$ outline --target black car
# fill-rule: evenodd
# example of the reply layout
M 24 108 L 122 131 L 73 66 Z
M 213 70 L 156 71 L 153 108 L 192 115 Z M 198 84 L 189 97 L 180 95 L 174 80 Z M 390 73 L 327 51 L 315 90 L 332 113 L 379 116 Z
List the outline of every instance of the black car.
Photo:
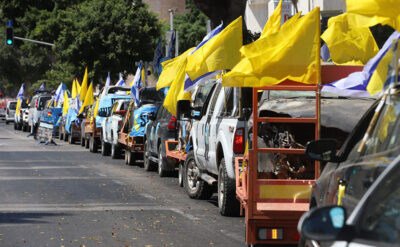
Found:
M 313 186 L 311 196 L 311 208 L 335 204 L 342 205 L 349 214 L 355 207 L 361 198 L 381 173 L 400 153 L 400 123 L 399 119 L 400 109 L 400 88 L 388 90 L 388 95 L 376 100 L 370 108 L 363 116 L 348 137 L 338 153 L 335 139 L 323 139 L 311 142 L 306 146 L 306 152 L 310 158 L 323 162 L 328 162 L 325 166 L 321 175 Z
M 147 171 L 155 170 L 158 166 L 158 173 L 160 177 L 166 176 L 170 173 L 175 170 L 177 164 L 175 160 L 170 159 L 166 158 L 166 153 L 165 140 L 175 140 L 177 136 L 177 121 L 176 117 L 171 114 L 164 106 L 160 106 L 157 111 L 155 118 L 148 123 L 144 140 L 144 169 Z

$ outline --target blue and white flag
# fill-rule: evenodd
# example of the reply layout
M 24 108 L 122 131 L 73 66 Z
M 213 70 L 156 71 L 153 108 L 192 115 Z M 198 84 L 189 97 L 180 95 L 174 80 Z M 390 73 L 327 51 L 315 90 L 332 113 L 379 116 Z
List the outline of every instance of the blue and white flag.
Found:
M 106 81 L 105 86 L 107 86 L 107 87 L 111 85 L 110 72 L 108 72 L 108 75 Z
M 64 100 L 64 93 L 66 89 L 66 85 L 65 84 L 61 82 L 56 91 L 54 96 L 56 104 L 57 104 L 62 101 Z
M 393 40 L 400 39 L 400 33 L 396 30 L 387 40 L 376 56 L 369 60 L 367 64 L 364 66 L 363 71 L 351 73 L 348 77 L 323 86 L 322 92 L 330 92 L 338 94 L 347 96 L 362 97 L 367 97 L 371 95 L 367 91 L 367 87 L 370 80 L 379 63 L 393 45 Z
M 126 86 L 125 81 L 123 79 L 121 71 L 119 74 L 119 79 L 115 86 Z
M 24 84 L 23 82 L 18 92 L 16 99 L 20 98 L 21 100 L 25 97 L 23 95 L 24 93 Z
M 326 44 L 326 43 L 321 47 L 320 51 L 320 55 L 323 60 L 324 61 L 328 61 L 331 57 L 329 49 Z
M 45 89 L 45 82 L 43 82 L 40 87 L 39 90 L 42 91 Z
M 144 73 L 142 73 L 143 68 L 143 64 L 142 61 L 140 61 L 133 81 L 131 91 L 131 95 L 135 101 L 135 105 L 138 106 L 139 106 L 140 100 L 140 93 L 139 95 L 140 88 L 144 87 L 143 86 L 143 83 L 145 78 L 142 78 Z
M 176 39 L 176 35 L 175 32 L 177 31 L 172 31 L 170 41 L 168 48 L 168 50 L 167 57 L 172 58 L 176 57 L 174 55 Z
M 216 76 L 221 73 L 221 69 L 217 71 L 210 72 L 206 74 L 205 74 L 198 78 L 192 81 L 189 77 L 187 74 L 185 78 L 184 92 L 188 92 L 192 90 L 198 85 Z M 204 37 L 201 43 L 197 45 L 197 46 L 190 54 L 194 53 L 205 44 L 215 36 L 220 33 L 223 29 L 223 25 L 222 23 L 214 29 Z
M 161 60 L 162 58 L 162 39 L 160 38 L 158 42 L 158 44 L 154 54 L 153 62 L 154 74 L 156 74 L 158 77 L 160 73 Z

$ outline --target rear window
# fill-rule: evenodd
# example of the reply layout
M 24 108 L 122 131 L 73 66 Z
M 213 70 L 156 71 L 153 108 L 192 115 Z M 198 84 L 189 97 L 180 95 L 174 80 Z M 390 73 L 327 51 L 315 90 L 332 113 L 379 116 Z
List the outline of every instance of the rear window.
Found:
M 48 101 L 49 99 L 50 101 L 51 97 L 42 97 L 38 99 L 40 100 L 39 101 L 38 110 L 41 110 L 45 108 L 46 104 Z
M 11 102 L 9 105 L 9 109 L 11 110 L 15 110 L 16 108 L 17 103 L 15 102 Z
M 149 104 L 160 104 L 162 103 L 164 98 L 164 94 L 162 90 L 158 91 L 157 91 L 155 87 L 150 87 L 152 88 L 145 88 L 140 91 L 140 105 Z

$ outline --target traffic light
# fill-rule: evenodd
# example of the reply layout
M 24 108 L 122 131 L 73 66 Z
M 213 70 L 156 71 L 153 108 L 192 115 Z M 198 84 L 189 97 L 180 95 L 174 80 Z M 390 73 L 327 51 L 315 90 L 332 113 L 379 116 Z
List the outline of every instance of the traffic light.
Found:
M 9 26 L 7 27 L 6 28 L 6 41 L 5 41 L 7 46 L 13 46 L 14 42 L 14 34 L 13 27 Z

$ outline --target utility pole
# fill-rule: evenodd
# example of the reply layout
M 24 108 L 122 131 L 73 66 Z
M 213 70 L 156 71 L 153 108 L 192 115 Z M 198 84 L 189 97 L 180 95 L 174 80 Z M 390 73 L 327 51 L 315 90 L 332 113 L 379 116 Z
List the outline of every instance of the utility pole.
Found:
M 170 14 L 170 32 L 172 37 L 173 33 L 175 34 L 175 56 L 176 58 L 179 54 L 179 36 L 177 31 L 175 30 L 174 29 L 174 15 L 178 10 L 178 8 L 171 8 L 168 10 Z M 164 54 L 168 54 L 168 44 L 166 47 L 166 53 Z

